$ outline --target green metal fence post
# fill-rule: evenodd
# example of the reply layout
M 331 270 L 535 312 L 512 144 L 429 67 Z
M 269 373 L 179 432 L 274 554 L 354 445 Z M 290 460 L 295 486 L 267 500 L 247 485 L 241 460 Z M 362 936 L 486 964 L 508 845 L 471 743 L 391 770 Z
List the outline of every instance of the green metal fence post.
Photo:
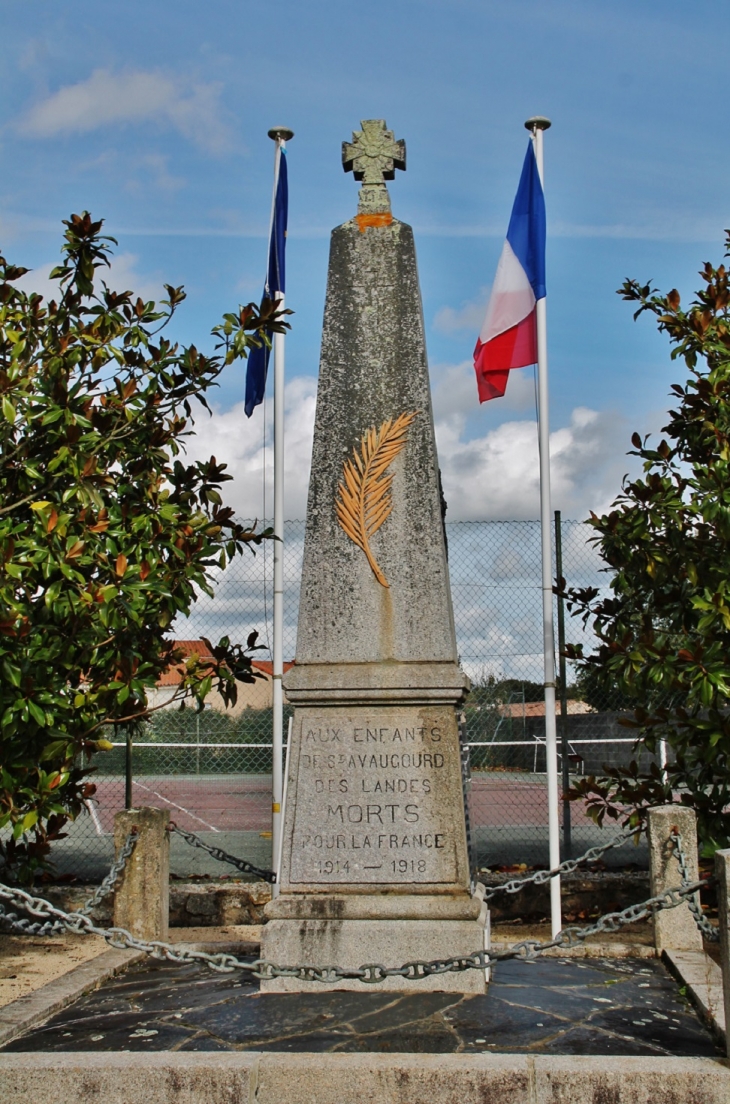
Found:
M 563 810 L 563 840 L 564 858 L 570 858 L 572 854 L 571 825 L 571 816 L 570 801 L 566 798 L 570 785 L 570 770 L 567 715 L 568 717 L 567 701 L 565 642 L 564 599 L 559 595 L 557 604 L 558 620 L 559 681 L 560 705 L 560 729 L 562 768 Z M 563 574 L 562 553 L 562 535 L 561 512 L 555 510 L 555 538 L 556 572 L 559 580 Z
M 127 728 L 125 732 L 126 745 L 125 748 L 125 808 L 130 810 L 133 806 L 132 789 L 132 777 L 133 773 L 132 754 L 132 736 L 131 729 Z

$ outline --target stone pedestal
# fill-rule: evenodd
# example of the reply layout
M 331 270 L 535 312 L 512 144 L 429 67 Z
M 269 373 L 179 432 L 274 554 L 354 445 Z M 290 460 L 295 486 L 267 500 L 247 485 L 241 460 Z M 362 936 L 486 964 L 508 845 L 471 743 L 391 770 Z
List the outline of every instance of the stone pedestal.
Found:
M 651 808 L 648 813 L 648 830 L 650 857 L 650 883 L 652 897 L 668 889 L 680 886 L 682 878 L 674 844 L 671 839 L 672 828 L 677 827 L 682 840 L 682 848 L 687 860 L 689 882 L 698 881 L 698 849 L 695 810 L 676 804 Z M 655 944 L 657 950 L 703 951 L 703 940 L 687 903 L 674 908 L 657 912 L 654 918 Z
M 485 948 L 487 911 L 470 890 L 457 715 L 467 682 L 458 665 L 416 258 L 411 228 L 392 217 L 384 180 L 405 164 L 405 149 L 378 120 L 366 122 L 342 154 L 363 184 L 358 215 L 332 234 L 303 565 L 296 662 L 286 679 L 286 693 L 295 710 L 289 757 L 279 897 L 266 907 L 269 921 L 263 932 L 262 957 L 280 964 L 359 966 L 370 962 L 396 967 L 410 960 L 451 957 Z M 485 991 L 484 971 L 471 970 L 414 982 L 391 979 L 386 987 Z M 263 983 L 264 990 L 324 989 L 323 985 L 283 980 Z M 344 982 L 336 987 L 361 988 L 361 982 Z
M 717 894 L 720 941 L 720 949 L 726 1042 L 726 1053 L 730 1059 L 730 850 L 718 850 L 715 854 L 715 874 L 717 881 Z
M 117 857 L 133 827 L 137 828 L 138 838 L 133 852 L 117 885 L 114 900 L 114 926 L 124 928 L 139 939 L 152 940 L 166 940 L 168 936 L 169 910 L 169 811 L 150 807 L 141 808 L 116 812 L 114 820 L 114 844 Z

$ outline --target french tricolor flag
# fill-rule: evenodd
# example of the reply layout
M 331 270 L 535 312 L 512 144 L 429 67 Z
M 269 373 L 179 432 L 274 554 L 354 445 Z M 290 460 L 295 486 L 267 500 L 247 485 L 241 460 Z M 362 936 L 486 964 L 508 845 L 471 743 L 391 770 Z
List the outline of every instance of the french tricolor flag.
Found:
M 474 353 L 474 360 L 480 403 L 505 394 L 509 370 L 537 363 L 536 302 L 545 296 L 545 260 L 546 220 L 544 196 L 532 141 L 528 147 L 503 249 L 499 262 L 485 318 Z

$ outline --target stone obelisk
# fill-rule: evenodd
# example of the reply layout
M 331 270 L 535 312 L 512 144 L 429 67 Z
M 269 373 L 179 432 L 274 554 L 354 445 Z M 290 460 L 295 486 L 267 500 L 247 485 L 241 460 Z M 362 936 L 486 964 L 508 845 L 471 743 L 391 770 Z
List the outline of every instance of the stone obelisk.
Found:
M 343 166 L 362 182 L 357 216 L 332 232 L 317 402 L 295 665 L 286 678 L 286 692 L 295 709 L 287 772 L 280 895 L 268 907 L 261 956 L 280 964 L 359 966 L 368 963 L 393 965 L 475 952 L 485 946 L 488 915 L 481 899 L 470 890 L 457 717 L 467 684 L 458 664 L 447 564 L 421 301 L 412 228 L 393 218 L 386 184 L 405 163 L 405 147 L 380 120 L 366 120 L 343 147 Z M 484 971 L 470 970 L 417 981 L 389 978 L 384 988 L 446 989 L 465 992 L 485 991 Z M 262 983 L 265 991 L 323 990 L 322 984 L 283 979 Z M 360 981 L 330 987 L 362 988 Z

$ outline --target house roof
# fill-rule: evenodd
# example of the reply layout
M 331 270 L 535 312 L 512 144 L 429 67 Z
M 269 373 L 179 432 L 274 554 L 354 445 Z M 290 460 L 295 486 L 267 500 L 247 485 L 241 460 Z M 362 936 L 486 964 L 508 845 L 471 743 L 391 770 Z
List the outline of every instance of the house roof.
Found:
M 514 702 L 498 706 L 498 711 L 501 716 L 515 718 L 532 718 L 545 716 L 545 704 L 543 700 L 536 702 Z M 578 700 L 569 699 L 566 704 L 568 715 L 576 715 L 596 712 L 588 703 Z M 560 715 L 561 709 L 560 702 L 556 701 L 555 711 L 556 715 Z
M 202 639 L 181 640 L 177 638 L 173 643 L 183 654 L 184 660 L 196 654 L 202 659 L 211 657 L 212 653 Z M 181 666 L 170 666 L 157 681 L 157 687 L 164 687 L 177 686 L 182 679 L 183 671 Z M 252 666 L 269 679 L 273 677 L 273 663 L 269 660 L 252 659 Z M 292 661 L 284 661 L 283 668 L 285 673 L 294 665 Z

